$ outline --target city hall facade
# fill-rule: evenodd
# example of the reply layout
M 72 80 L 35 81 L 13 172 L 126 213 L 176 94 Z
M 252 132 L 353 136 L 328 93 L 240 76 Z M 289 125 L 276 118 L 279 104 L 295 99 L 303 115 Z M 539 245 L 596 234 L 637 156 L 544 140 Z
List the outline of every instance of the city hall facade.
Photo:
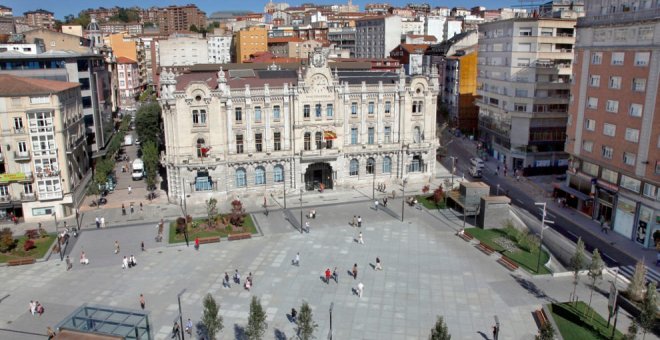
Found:
M 427 184 L 435 172 L 435 152 L 438 145 L 436 134 L 436 104 L 438 92 L 437 70 L 433 69 L 425 75 L 407 76 L 402 72 L 347 71 L 331 67 L 321 51 L 315 51 L 304 65 L 293 69 L 284 69 L 274 66 L 263 69 L 236 69 L 176 74 L 166 68 L 160 75 L 160 103 L 162 108 L 166 149 L 161 158 L 162 165 L 166 168 L 170 202 L 181 203 L 184 198 L 198 203 L 212 197 L 223 199 L 276 196 L 298 194 L 302 190 L 327 190 L 386 184 L 388 192 L 400 187 L 403 182 L 414 184 Z

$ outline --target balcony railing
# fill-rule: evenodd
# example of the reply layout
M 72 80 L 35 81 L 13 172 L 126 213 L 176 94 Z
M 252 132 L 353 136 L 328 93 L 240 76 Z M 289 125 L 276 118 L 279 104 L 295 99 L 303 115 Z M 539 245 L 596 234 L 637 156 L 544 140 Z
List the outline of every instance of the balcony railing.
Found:
M 63 197 L 63 192 L 60 190 L 56 191 L 44 192 L 39 192 L 37 197 L 41 200 L 51 200 L 62 199 Z
M 26 193 L 22 192 L 20 196 L 22 201 L 35 201 L 36 199 L 36 194 L 34 193 Z
M 33 182 L 34 178 L 33 173 L 31 172 L 26 172 L 24 173 L 25 177 L 22 179 L 18 181 L 24 183 L 29 183 Z
M 10 195 L 0 195 L 0 203 L 6 203 L 11 201 L 12 200 Z
M 15 151 L 14 154 L 14 160 L 19 161 L 28 161 L 31 159 L 31 155 L 30 151 L 26 151 L 22 152 Z
M 52 170 L 46 169 L 48 170 L 38 171 L 36 172 L 36 176 L 39 178 L 46 178 L 53 177 L 57 177 L 60 175 L 60 171 L 58 170 Z

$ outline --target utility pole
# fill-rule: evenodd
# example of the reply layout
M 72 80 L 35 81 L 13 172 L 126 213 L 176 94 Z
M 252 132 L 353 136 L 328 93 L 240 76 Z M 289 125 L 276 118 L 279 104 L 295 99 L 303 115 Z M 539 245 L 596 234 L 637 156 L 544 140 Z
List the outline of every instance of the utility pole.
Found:
M 179 333 L 181 337 L 181 340 L 184 340 L 184 335 L 185 331 L 182 331 L 181 328 L 183 328 L 183 321 L 181 305 L 181 300 L 180 300 L 182 293 L 183 295 L 186 291 L 185 287 L 177 296 L 179 312 L 179 317 L 180 321 L 179 328 L 180 329 Z
M 554 223 L 554 221 L 552 221 L 546 220 L 546 205 L 548 205 L 544 202 L 536 202 L 535 205 L 540 206 L 542 206 L 542 216 L 541 225 L 540 238 L 539 251 L 537 263 L 537 273 L 539 272 L 540 266 L 542 249 L 543 237 L 543 231 L 547 228 L 544 223 Z
M 303 214 L 302 201 L 302 197 L 304 189 L 302 188 L 300 188 L 300 232 L 302 235 L 303 231 Z
M 404 178 L 402 182 L 403 188 L 402 205 L 401 221 L 403 222 L 404 220 L 404 211 L 406 198 L 405 195 L 405 188 L 407 180 Z

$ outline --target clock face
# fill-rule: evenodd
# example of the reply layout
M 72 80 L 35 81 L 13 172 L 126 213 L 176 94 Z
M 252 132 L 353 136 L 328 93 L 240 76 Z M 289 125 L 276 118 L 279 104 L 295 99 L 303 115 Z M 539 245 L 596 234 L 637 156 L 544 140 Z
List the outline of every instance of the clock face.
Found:
M 316 74 L 318 75 L 314 75 L 311 79 L 311 84 L 314 86 L 327 86 L 328 82 L 327 78 L 324 76 L 320 74 Z
M 312 62 L 313 66 L 318 67 L 322 67 L 324 64 L 324 56 L 320 53 L 315 53 L 312 58 Z

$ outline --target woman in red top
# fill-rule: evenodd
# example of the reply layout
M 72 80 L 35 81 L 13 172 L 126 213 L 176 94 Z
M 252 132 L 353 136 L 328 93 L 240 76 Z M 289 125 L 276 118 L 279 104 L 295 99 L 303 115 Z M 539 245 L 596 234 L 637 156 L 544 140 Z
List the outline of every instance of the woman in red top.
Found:
M 327 268 L 325 272 L 325 278 L 326 284 L 329 284 L 329 281 L 331 277 L 331 272 L 329 268 Z
M 199 248 L 199 239 L 197 236 L 195 239 L 195 249 L 198 250 Z

